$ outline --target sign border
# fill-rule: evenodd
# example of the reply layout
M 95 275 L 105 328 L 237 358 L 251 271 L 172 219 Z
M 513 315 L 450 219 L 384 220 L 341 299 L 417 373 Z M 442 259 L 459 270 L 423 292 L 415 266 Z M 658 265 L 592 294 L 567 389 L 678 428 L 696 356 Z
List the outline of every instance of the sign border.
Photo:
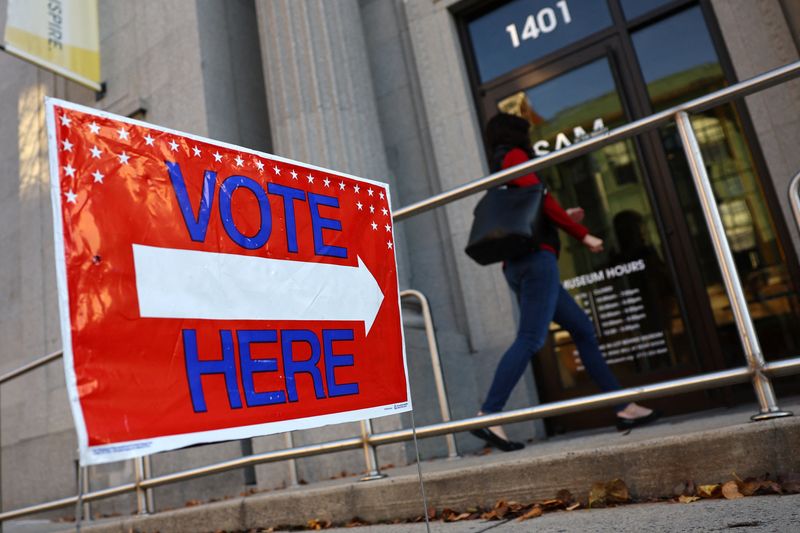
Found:
M 63 219 L 56 128 L 55 106 L 99 117 L 183 137 L 216 146 L 336 175 L 386 188 L 387 202 L 391 210 L 391 192 L 389 184 L 306 163 L 189 133 L 163 127 L 52 97 L 45 97 L 45 115 L 47 130 L 50 173 L 50 185 L 54 224 L 54 240 L 59 312 L 63 349 L 63 358 L 67 391 L 78 437 L 79 461 L 82 466 L 105 463 L 134 458 L 158 452 L 172 450 L 195 444 L 202 444 L 269 435 L 336 424 L 359 421 L 411 411 L 412 407 L 400 293 L 399 276 L 396 276 L 398 314 L 400 321 L 401 350 L 406 384 L 406 402 L 309 417 L 251 425 L 163 436 L 96 446 L 88 446 L 88 435 L 77 389 L 77 378 L 74 367 L 65 254 Z M 396 245 L 392 251 L 397 268 Z M 394 225 L 392 225 L 392 239 L 395 243 Z

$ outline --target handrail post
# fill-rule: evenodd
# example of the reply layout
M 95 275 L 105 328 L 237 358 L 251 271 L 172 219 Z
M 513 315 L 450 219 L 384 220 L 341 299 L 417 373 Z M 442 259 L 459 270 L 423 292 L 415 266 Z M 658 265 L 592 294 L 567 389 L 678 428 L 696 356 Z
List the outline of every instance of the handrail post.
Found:
M 141 487 L 141 483 L 145 478 L 144 457 L 136 457 L 134 461 L 135 489 L 137 506 L 137 514 L 142 515 L 150 514 L 147 506 L 147 499 L 146 490 Z
M 764 373 L 765 361 L 734 261 L 708 175 L 704 163 L 701 151 L 689 117 L 684 110 L 675 115 L 677 126 L 710 234 L 734 317 L 738 333 L 744 349 L 748 365 L 752 373 L 752 381 L 761 412 L 750 418 L 755 421 L 791 416 L 792 412 L 781 410 L 778 406 L 770 380 Z
M 796 224 L 797 224 L 800 229 L 800 172 L 798 172 L 791 181 L 789 187 L 789 197 Z
M 380 472 L 376 449 L 369 441 L 369 437 L 373 434 L 371 419 L 361 420 L 361 434 L 363 445 L 363 449 L 365 457 L 365 461 L 367 468 L 367 473 L 359 480 L 366 481 L 381 479 L 388 476 Z
M 298 480 L 297 463 L 295 459 L 289 459 L 287 460 L 289 471 L 289 487 L 294 487 L 298 485 Z M 288 449 L 293 449 L 294 445 L 293 436 L 291 431 L 284 432 L 285 447 Z
M 432 315 L 427 297 L 422 292 L 412 289 L 408 289 L 400 292 L 401 297 L 408 296 L 416 298 L 420 304 L 424 322 L 427 341 L 431 358 L 433 375 L 437 392 L 441 416 L 443 421 L 447 422 L 451 420 L 451 415 L 449 403 L 442 371 L 442 367 L 441 363 Z M 446 436 L 448 451 L 448 459 L 454 459 L 459 457 L 457 446 L 454 434 L 451 433 Z

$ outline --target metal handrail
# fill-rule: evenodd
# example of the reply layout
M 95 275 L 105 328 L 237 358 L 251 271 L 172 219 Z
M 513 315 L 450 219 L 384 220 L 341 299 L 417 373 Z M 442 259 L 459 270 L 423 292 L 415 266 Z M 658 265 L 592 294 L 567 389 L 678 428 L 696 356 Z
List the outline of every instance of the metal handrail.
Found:
M 754 372 L 748 367 L 732 369 L 578 398 L 460 420 L 433 424 L 415 429 L 417 438 L 428 438 L 500 424 L 514 423 L 614 405 L 624 402 L 666 396 L 747 382 Z M 131 483 L 83 494 L 83 502 L 90 502 L 139 490 L 152 488 L 245 467 L 285 460 L 302 458 L 336 452 L 361 449 L 365 444 L 360 436 L 338 440 L 302 446 L 292 449 L 276 450 L 230 460 L 198 468 L 163 475 L 141 480 L 138 484 Z M 77 496 L 66 498 L 0 513 L 0 522 L 23 516 L 75 505 L 77 501 Z M 367 440 L 371 447 L 413 440 L 413 432 L 410 428 L 370 435 Z M 773 363 L 767 363 L 762 371 L 774 377 L 800 373 L 800 358 L 792 358 Z
M 506 423 L 518 422 L 617 404 L 626 401 L 634 401 L 723 386 L 753 380 L 762 410 L 759 420 L 792 414 L 776 408 L 767 375 L 782 376 L 800 373 L 800 357 L 767 364 L 760 353 L 753 354 L 742 330 L 746 326 L 737 315 L 737 324 L 748 358 L 748 366 L 631 388 L 500 413 L 429 425 L 416 430 L 417 437 L 431 437 Z M 392 219 L 399 221 L 486 189 L 547 166 L 572 158 L 603 146 L 655 128 L 674 119 L 680 128 L 686 154 L 692 164 L 695 181 L 707 180 L 707 176 L 695 169 L 702 167 L 702 156 L 692 142 L 693 134 L 686 113 L 700 111 L 778 84 L 800 75 L 800 61 L 798 61 L 623 126 L 572 146 L 474 181 L 395 211 Z M 185 471 L 164 475 L 85 494 L 82 499 L 86 502 L 193 478 L 257 464 L 361 448 L 367 444 L 371 447 L 414 439 L 413 430 L 404 429 L 352 438 L 253 455 Z M 1 513 L 0 521 L 76 504 L 76 496 Z M 44 358 L 25 366 L 31 369 L 56 358 Z M 724 260 L 724 245 L 721 250 L 714 248 L 722 268 Z M 733 307 L 739 305 L 738 299 L 730 293 L 729 282 L 725 281 Z M 708 212 L 704 211 L 708 225 L 718 222 Z M 744 322 L 753 323 L 745 306 L 742 317 Z M 2 377 L 21 375 L 21 369 Z M 703 190 L 697 191 L 705 201 Z M 771 394 L 763 395 L 765 387 Z
M 37 368 L 54 361 L 62 357 L 64 351 L 57 351 L 42 357 L 0 376 L 0 385 L 15 378 L 25 374 Z
M 800 60 L 783 66 L 709 94 L 672 107 L 649 116 L 591 137 L 586 140 L 536 158 L 521 164 L 489 175 L 430 197 L 426 199 L 398 209 L 393 212 L 393 221 L 399 221 L 509 181 L 516 178 L 570 159 L 604 146 L 656 128 L 674 119 L 679 112 L 698 112 L 770 87 L 800 76 Z
M 798 172 L 791 181 L 789 187 L 789 197 L 795 220 L 795 221 L 800 229 L 800 172 Z

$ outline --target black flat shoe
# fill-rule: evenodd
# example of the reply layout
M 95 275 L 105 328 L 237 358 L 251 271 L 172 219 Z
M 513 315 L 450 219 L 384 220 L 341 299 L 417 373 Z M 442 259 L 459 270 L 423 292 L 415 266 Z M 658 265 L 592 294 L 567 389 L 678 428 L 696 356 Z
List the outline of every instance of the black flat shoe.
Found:
M 475 436 L 483 440 L 488 444 L 497 448 L 504 452 L 515 451 L 525 447 L 524 443 L 504 439 L 487 428 L 481 428 L 479 429 L 471 430 L 470 433 Z
M 625 431 L 651 423 L 655 421 L 661 417 L 661 412 L 657 410 L 653 410 L 649 415 L 632 419 L 617 417 L 616 427 L 618 431 Z

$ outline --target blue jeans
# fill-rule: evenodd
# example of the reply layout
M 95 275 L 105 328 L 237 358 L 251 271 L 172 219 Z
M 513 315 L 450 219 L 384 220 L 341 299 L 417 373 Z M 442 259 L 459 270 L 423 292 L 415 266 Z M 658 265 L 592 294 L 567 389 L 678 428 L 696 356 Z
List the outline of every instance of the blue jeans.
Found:
M 592 380 L 604 391 L 620 390 L 620 385 L 610 370 L 598 346 L 593 325 L 585 313 L 560 283 L 556 256 L 548 251 L 538 251 L 505 263 L 504 275 L 517 297 L 520 311 L 519 330 L 515 340 L 502 357 L 499 363 L 486 400 L 481 409 L 485 413 L 499 412 L 503 409 L 513 389 L 525 371 L 529 362 L 545 343 L 550 323 L 554 321 L 569 332 L 577 348 L 583 364 Z M 624 408 L 622 404 L 617 410 Z

